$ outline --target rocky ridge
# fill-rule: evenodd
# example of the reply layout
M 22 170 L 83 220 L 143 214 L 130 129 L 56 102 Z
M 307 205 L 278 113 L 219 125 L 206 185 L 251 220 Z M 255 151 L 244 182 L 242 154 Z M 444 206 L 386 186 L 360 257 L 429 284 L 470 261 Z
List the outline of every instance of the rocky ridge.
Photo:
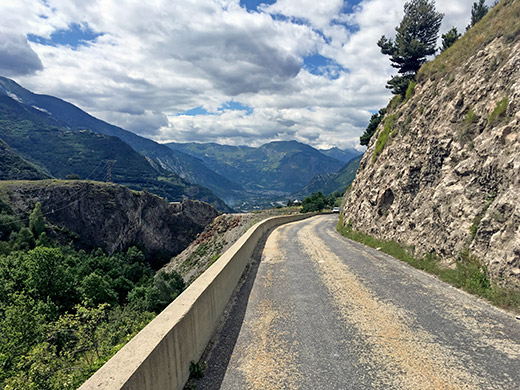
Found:
M 389 110 L 372 139 L 362 161 L 352 188 L 345 196 L 343 210 L 345 225 L 385 240 L 394 240 L 412 248 L 417 257 L 431 252 L 448 263 L 466 250 L 488 268 L 490 276 L 497 282 L 520 286 L 520 16 L 520 0 L 502 2 L 451 48 L 421 70 L 413 97 Z M 469 55 L 463 55 L 469 48 L 475 47 Z M 495 35 L 487 32 L 491 29 L 498 31 Z M 501 23 L 510 23 L 503 26 L 496 26 Z
M 96 182 L 46 180 L 37 182 L 23 181 L 1 182 L 0 187 L 0 198 L 8 207 L 25 222 L 37 201 L 41 203 L 43 212 L 50 228 L 50 233 L 56 235 L 61 239 L 68 238 L 78 247 L 89 249 L 99 247 L 111 254 L 135 245 L 143 249 L 153 266 L 159 267 L 170 258 L 185 249 L 219 213 L 210 205 L 201 201 L 187 200 L 169 203 L 156 195 L 141 191 L 133 191 L 120 185 Z

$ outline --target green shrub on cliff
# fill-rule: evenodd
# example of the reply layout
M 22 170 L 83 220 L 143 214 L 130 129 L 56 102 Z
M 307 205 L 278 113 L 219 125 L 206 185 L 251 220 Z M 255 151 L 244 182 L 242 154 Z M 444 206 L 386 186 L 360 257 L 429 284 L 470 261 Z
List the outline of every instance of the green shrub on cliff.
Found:
M 505 115 L 509 102 L 508 98 L 506 97 L 505 97 L 498 102 L 495 108 L 491 114 L 489 115 L 488 122 L 490 125 L 497 121 L 500 117 Z
M 376 142 L 375 149 L 372 158 L 372 163 L 374 163 L 383 150 L 386 144 L 392 130 L 394 123 L 398 116 L 394 114 L 386 118 L 383 130 L 380 133 Z

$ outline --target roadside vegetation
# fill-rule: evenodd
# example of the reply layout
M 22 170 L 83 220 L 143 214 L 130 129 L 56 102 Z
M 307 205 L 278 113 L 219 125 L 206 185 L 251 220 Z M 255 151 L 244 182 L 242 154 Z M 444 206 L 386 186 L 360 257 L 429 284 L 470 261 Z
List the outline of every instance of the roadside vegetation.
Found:
M 155 274 L 139 249 L 132 247 L 124 252 L 107 255 L 100 248 L 89 253 L 60 243 L 48 235 L 50 231 L 38 203 L 25 223 L 11 213 L 8 206 L 2 202 L 0 209 L 0 387 L 6 390 L 43 389 L 76 389 L 177 296 L 184 289 L 184 282 L 176 272 Z
M 368 234 L 353 229 L 351 221 L 343 225 L 343 215 L 341 215 L 337 227 L 338 232 L 348 238 L 381 251 L 409 264 L 416 268 L 437 276 L 441 280 L 465 291 L 485 299 L 496 306 L 520 313 L 520 291 L 500 286 L 490 280 L 487 269 L 475 257 L 471 256 L 467 250 L 462 251 L 458 256 L 453 267 L 441 266 L 437 258 L 433 255 L 429 254 L 421 258 L 414 257 L 411 248 L 407 248 L 396 242 L 380 240 Z
M 310 196 L 305 198 L 302 202 L 302 207 L 300 211 L 301 213 L 314 212 L 320 212 L 326 209 L 331 209 L 334 207 L 339 207 L 342 199 L 342 194 L 337 191 L 327 196 L 326 196 L 321 192 L 314 193 Z

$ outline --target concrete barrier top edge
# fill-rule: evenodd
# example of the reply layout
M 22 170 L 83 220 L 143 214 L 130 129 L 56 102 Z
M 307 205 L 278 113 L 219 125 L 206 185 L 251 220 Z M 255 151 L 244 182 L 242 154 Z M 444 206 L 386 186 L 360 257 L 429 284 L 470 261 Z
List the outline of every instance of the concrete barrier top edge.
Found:
M 209 268 L 200 276 L 181 294 L 119 351 L 87 381 L 81 386 L 79 390 L 96 389 L 120 389 L 154 350 L 175 325 L 181 321 L 193 307 L 198 299 L 256 231 L 268 225 L 273 225 L 266 228 L 266 230 L 274 226 L 307 218 L 316 214 L 297 214 L 293 215 L 272 217 L 259 222 L 254 225 L 243 235 Z

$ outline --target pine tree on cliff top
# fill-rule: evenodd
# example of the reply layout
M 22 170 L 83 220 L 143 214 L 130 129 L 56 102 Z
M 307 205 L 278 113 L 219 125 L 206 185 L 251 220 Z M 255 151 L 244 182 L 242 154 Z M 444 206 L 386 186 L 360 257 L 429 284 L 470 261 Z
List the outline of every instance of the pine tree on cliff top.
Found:
M 474 2 L 472 6 L 471 15 L 471 20 L 470 24 L 466 27 L 466 30 L 468 30 L 472 27 L 484 17 L 489 11 L 489 7 L 485 4 L 485 0 L 479 0 L 478 2 Z
M 393 94 L 401 94 L 404 98 L 409 83 L 415 76 L 422 65 L 426 60 L 427 56 L 435 54 L 436 50 L 436 44 L 442 19 L 444 15 L 436 11 L 435 6 L 435 1 L 421 0 L 412 0 L 404 5 L 404 16 L 399 26 L 396 27 L 396 35 L 395 40 L 387 37 L 383 35 L 377 44 L 381 49 L 382 54 L 389 55 L 393 67 L 397 68 L 399 75 L 394 76 L 387 82 L 387 88 L 391 89 Z

